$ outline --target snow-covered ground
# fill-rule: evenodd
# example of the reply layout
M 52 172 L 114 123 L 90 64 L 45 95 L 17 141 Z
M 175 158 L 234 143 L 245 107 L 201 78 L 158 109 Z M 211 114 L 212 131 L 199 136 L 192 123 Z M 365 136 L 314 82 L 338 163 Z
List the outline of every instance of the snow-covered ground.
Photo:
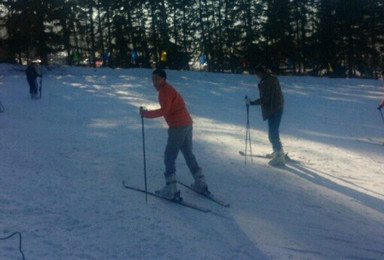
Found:
M 253 76 L 169 71 L 169 81 L 182 93 L 194 118 L 195 153 L 206 174 L 211 191 L 231 203 L 231 208 L 223 208 L 182 188 L 183 199 L 211 209 L 212 213 L 205 214 L 151 197 L 147 206 L 142 194 L 124 189 L 121 184 L 122 179 L 135 186 L 143 187 L 140 106 L 157 107 L 157 94 L 151 84 L 150 70 L 140 69 L 129 70 L 93 69 L 63 67 L 44 72 L 43 100 L 30 101 L 24 73 L 4 64 L 0 68 L 0 73 L 3 77 L 0 86 L 0 98 L 6 110 L 0 116 L 0 238 L 16 230 L 23 233 L 23 248 L 27 259 L 265 259 L 384 259 L 384 147 L 373 143 L 384 143 L 384 125 L 376 108 L 381 94 L 380 81 L 349 79 L 325 79 L 306 77 L 280 77 L 286 100 L 286 108 L 281 129 L 283 142 L 291 157 L 301 162 L 279 169 L 269 167 L 265 159 L 256 158 L 245 166 L 244 159 L 237 152 L 244 149 L 245 119 L 244 96 L 257 97 L 257 81 Z M 162 156 L 166 140 L 166 124 L 160 120 L 146 120 L 146 133 L 149 188 L 154 190 L 164 185 Z M 265 154 L 270 152 L 265 123 L 261 119 L 260 109 L 252 106 L 251 114 L 253 154 Z M 0 242 L 0 259 L 20 259 L 17 238 Z M 188 182 L 193 181 L 183 160 L 178 158 L 178 179 Z

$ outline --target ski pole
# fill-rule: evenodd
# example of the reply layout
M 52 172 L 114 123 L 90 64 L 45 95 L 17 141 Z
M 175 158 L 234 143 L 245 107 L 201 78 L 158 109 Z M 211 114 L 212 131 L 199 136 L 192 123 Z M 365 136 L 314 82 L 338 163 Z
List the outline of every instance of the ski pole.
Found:
M 145 192 L 146 195 L 145 196 L 146 203 L 148 203 L 148 199 L 147 182 L 147 175 L 146 158 L 145 140 L 144 122 L 144 118 L 145 117 L 141 116 L 142 130 L 142 138 L 143 154 L 143 158 L 144 174 Z M 142 110 L 143 108 L 144 107 L 139 108 Z
M 248 136 L 249 148 L 250 152 L 251 162 L 253 162 L 253 153 L 252 148 L 251 133 L 250 121 L 249 116 L 249 109 L 250 105 L 249 104 L 247 105 L 248 107 L 247 119 L 248 123 Z
M 245 146 L 245 166 L 247 162 L 247 158 L 248 142 L 248 123 L 249 111 L 249 107 L 247 103 L 246 105 L 247 120 L 246 123 L 246 131 Z M 248 96 L 245 96 L 245 100 L 247 100 Z
M 41 72 L 40 77 L 41 75 L 40 80 L 40 85 L 39 92 L 40 92 L 39 95 L 40 93 L 39 97 L 41 100 L 42 96 L 42 83 L 43 71 L 43 67 L 41 64 Z
M 249 145 L 250 155 L 251 156 L 251 160 L 253 163 L 252 150 L 252 146 L 251 139 L 250 128 L 249 111 L 249 104 L 246 104 L 247 121 L 246 124 L 246 132 L 245 149 L 245 164 L 247 164 L 248 144 Z M 249 99 L 248 98 L 248 96 L 245 96 L 245 100 Z

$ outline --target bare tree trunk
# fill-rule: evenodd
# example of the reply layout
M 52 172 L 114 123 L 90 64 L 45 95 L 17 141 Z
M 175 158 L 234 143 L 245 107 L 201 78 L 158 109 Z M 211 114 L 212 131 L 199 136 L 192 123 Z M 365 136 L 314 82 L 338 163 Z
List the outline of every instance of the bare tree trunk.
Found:
M 94 30 L 93 13 L 93 8 L 92 5 L 89 9 L 90 22 L 91 40 L 91 51 L 92 63 L 91 63 L 93 68 L 96 68 L 96 56 L 95 51 L 96 53 L 95 46 L 95 39 Z
M 44 23 L 45 19 L 45 15 L 39 8 L 37 11 L 37 15 L 39 18 L 39 25 L 38 23 L 39 31 L 39 45 L 38 43 L 39 49 L 39 53 L 42 64 L 46 65 L 48 62 L 48 53 L 46 39 L 45 28 Z
M 203 19 L 202 4 L 202 0 L 199 0 L 199 20 L 200 28 L 202 36 L 202 42 L 203 48 L 202 48 L 207 60 L 207 63 L 210 64 L 210 54 L 208 50 L 206 35 L 206 33 Z
M 140 35 L 140 43 L 143 53 L 141 60 L 144 67 L 149 67 L 151 66 L 150 61 L 150 53 L 148 45 L 149 43 L 148 38 L 146 34 L 146 22 L 144 14 L 143 15 L 144 4 L 140 4 L 142 5 L 138 8 L 138 19 L 140 22 L 139 37 Z
M 226 39 L 226 43 L 229 53 L 227 53 L 228 57 L 229 57 L 229 61 L 232 73 L 235 73 L 236 67 L 235 69 L 235 65 L 232 61 L 233 51 L 233 44 L 231 35 L 230 35 L 232 30 L 231 30 L 229 25 L 230 19 L 230 15 L 229 10 L 230 12 L 229 3 L 232 0 L 226 0 L 225 3 L 225 11 L 224 16 L 226 28 L 225 39 Z
M 110 5 L 108 5 L 107 8 L 107 14 L 106 12 L 107 17 L 107 21 L 108 37 L 108 50 L 110 54 L 109 63 L 109 67 L 111 67 L 113 63 L 112 61 L 113 57 L 112 52 L 112 38 L 111 29 L 110 12 Z
M 103 66 L 105 66 L 106 62 L 105 57 L 105 53 L 104 40 L 102 26 L 101 18 L 100 13 L 100 6 L 97 2 L 97 8 L 98 28 L 100 40 L 101 49 L 101 53 L 103 62 Z
M 224 54 L 223 45 L 224 47 L 223 40 L 223 20 L 221 10 L 221 6 L 218 6 L 217 11 L 218 9 L 218 25 L 217 29 L 219 45 L 218 50 L 218 63 L 220 71 L 223 72 L 224 70 Z
M 157 39 L 156 25 L 155 8 L 153 4 L 151 4 L 151 9 L 150 7 L 151 15 L 152 19 L 151 20 L 152 40 L 154 57 L 156 66 L 157 68 L 159 65 L 159 56 L 160 52 Z
M 186 12 L 186 5 L 185 0 L 182 4 L 183 8 L 182 13 L 183 11 L 183 21 L 182 25 L 183 41 L 183 48 L 185 53 L 186 54 L 182 56 L 185 57 L 186 57 L 188 53 L 187 38 L 187 29 Z M 185 60 L 186 59 L 184 57 L 183 64 L 187 64 L 189 62 Z M 189 70 L 189 66 L 188 64 L 188 68 Z

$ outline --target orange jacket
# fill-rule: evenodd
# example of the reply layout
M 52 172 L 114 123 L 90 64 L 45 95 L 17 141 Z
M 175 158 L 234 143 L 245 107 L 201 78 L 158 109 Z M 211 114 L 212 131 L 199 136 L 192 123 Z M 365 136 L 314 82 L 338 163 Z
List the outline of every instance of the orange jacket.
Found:
M 143 111 L 142 115 L 146 118 L 153 118 L 164 117 L 169 127 L 173 127 L 184 126 L 189 125 L 193 123 L 192 119 L 187 109 L 184 101 L 180 94 L 168 83 L 165 83 L 165 85 L 159 88 L 159 101 L 161 108 L 156 110 L 148 111 Z

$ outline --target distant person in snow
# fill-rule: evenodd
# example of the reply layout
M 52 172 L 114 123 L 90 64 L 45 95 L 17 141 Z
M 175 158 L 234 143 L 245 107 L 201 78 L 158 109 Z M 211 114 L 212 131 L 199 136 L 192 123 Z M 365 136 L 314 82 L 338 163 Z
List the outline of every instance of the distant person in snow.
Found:
M 139 65 L 138 64 L 138 54 L 136 50 L 132 50 L 131 55 L 131 63 L 135 66 Z
M 383 97 L 380 103 L 379 104 L 378 108 L 376 109 L 381 110 L 384 106 L 384 70 L 381 74 L 383 82 Z
M 26 72 L 27 80 L 29 84 L 30 88 L 30 93 L 32 98 L 37 98 L 38 87 L 36 79 L 39 77 L 41 78 L 42 76 L 37 72 L 36 63 L 33 62 L 27 67 Z
M 158 92 L 159 101 L 161 108 L 156 110 L 149 111 L 144 109 L 140 109 L 140 114 L 146 118 L 153 118 L 164 117 L 169 127 L 168 132 L 168 141 L 166 147 L 164 156 L 165 170 L 165 178 L 166 186 L 157 192 L 159 195 L 169 199 L 180 199 L 180 193 L 177 189 L 176 171 L 175 162 L 180 151 L 181 151 L 192 174 L 195 181 L 192 186 L 196 191 L 203 192 L 208 192 L 208 188 L 202 170 L 199 165 L 192 150 L 193 145 L 192 144 L 193 122 L 182 97 L 167 81 L 167 76 L 165 71 L 157 68 L 152 74 L 152 81 L 155 88 Z
M 263 67 L 258 67 L 254 70 L 257 76 L 260 80 L 258 86 L 260 94 L 260 98 L 254 101 L 247 98 L 246 100 L 246 104 L 251 105 L 257 105 L 261 106 L 262 114 L 264 120 L 268 120 L 269 138 L 273 148 L 273 152 L 271 155 L 272 160 L 268 163 L 272 166 L 281 166 L 285 165 L 285 155 L 280 138 L 279 131 L 280 124 L 282 119 L 284 104 L 284 99 L 282 91 L 280 85 L 279 80 Z

